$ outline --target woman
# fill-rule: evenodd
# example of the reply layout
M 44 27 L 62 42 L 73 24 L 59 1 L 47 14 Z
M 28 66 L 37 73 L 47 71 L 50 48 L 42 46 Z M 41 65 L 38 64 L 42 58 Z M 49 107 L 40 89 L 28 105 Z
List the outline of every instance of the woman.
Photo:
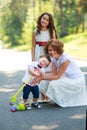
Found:
M 84 76 L 80 69 L 75 62 L 71 57 L 70 55 L 64 52 L 63 48 L 63 44 L 62 42 L 58 40 L 53 40 L 53 39 L 48 42 L 49 43 L 45 46 L 44 50 L 46 54 L 49 54 L 52 58 L 52 62 L 54 62 L 56 66 L 56 73 L 52 74 L 49 77 L 49 74 L 46 74 L 42 77 L 36 78 L 34 82 L 34 83 L 39 81 L 42 80 L 40 84 L 40 90 L 44 93 L 56 103 L 62 107 L 67 107 L 78 106 L 87 105 L 87 97 L 86 86 Z M 44 80 L 48 80 L 48 85 L 44 84 Z

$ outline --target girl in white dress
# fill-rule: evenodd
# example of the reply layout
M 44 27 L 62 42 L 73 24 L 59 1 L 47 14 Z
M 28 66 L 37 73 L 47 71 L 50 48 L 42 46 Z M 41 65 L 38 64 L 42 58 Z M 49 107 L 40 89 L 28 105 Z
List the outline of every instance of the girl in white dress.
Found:
M 44 52 L 43 50 L 45 45 L 46 45 L 49 39 L 54 38 L 54 39 L 57 38 L 56 32 L 53 19 L 52 15 L 49 13 L 46 12 L 42 14 L 38 17 L 37 24 L 37 26 L 33 33 L 32 40 L 32 55 L 31 53 L 32 57 L 32 61 L 38 61 L 39 56 L 43 54 Z M 47 71 L 51 71 L 53 66 L 52 62 L 46 70 Z M 46 101 L 47 97 L 46 98 L 44 94 L 40 94 L 42 95 L 42 100 Z
M 56 73 L 50 74 L 52 75 L 46 74 L 42 77 L 37 78 L 36 77 L 35 82 L 41 81 L 41 86 L 40 89 L 43 93 L 44 93 L 56 103 L 62 107 L 66 107 L 79 106 L 87 105 L 87 95 L 85 79 L 83 74 L 80 69 L 70 55 L 64 52 L 63 47 L 63 43 L 58 40 L 50 40 L 46 46 L 45 47 L 45 53 L 50 55 L 52 57 L 52 61 L 55 63 L 56 67 Z M 48 86 L 44 81 L 46 80 L 48 80 Z M 42 81 L 40 80 L 44 80 Z

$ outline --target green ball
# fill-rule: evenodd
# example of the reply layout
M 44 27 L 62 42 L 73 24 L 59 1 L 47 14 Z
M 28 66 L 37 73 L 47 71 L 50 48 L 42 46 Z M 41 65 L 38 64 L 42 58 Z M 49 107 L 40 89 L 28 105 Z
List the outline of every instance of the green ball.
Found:
M 23 111 L 21 110 L 25 110 L 25 107 L 23 103 L 20 103 L 18 106 L 18 110 Z
M 16 97 L 14 96 L 12 96 L 11 102 L 16 102 Z

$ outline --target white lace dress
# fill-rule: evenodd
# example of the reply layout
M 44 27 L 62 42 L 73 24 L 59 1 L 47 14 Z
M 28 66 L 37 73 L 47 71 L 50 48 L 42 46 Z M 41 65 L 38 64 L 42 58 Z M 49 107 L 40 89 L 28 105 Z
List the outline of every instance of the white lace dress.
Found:
M 45 30 L 47 31 L 41 31 L 41 33 L 37 35 L 36 35 L 35 39 L 36 37 L 36 42 L 48 42 L 48 41 L 50 38 L 49 30 Z M 40 55 L 44 54 L 43 50 L 44 48 L 44 46 L 39 46 L 39 44 L 36 44 L 35 51 L 35 60 L 37 61 Z M 36 34 L 36 30 L 35 28 L 35 32 Z

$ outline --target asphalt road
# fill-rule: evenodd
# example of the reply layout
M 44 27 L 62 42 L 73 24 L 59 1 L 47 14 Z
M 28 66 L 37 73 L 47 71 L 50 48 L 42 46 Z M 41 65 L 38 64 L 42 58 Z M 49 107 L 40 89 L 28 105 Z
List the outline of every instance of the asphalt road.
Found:
M 78 107 L 62 108 L 57 105 L 53 102 L 51 102 L 48 104 L 42 104 L 40 109 L 35 110 L 35 109 L 23 111 L 11 112 L 10 109 L 9 104 L 11 97 L 18 89 L 22 84 L 21 80 L 25 72 L 26 67 L 29 61 L 31 61 L 30 54 L 30 52 L 17 52 L 9 50 L 0 50 L 0 130 L 86 130 L 86 110 L 87 106 Z M 86 84 L 87 82 L 87 61 L 80 60 L 76 60 L 77 63 L 81 68 L 84 74 L 86 79 Z M 18 97 L 18 101 L 22 100 L 21 97 L 21 93 Z

